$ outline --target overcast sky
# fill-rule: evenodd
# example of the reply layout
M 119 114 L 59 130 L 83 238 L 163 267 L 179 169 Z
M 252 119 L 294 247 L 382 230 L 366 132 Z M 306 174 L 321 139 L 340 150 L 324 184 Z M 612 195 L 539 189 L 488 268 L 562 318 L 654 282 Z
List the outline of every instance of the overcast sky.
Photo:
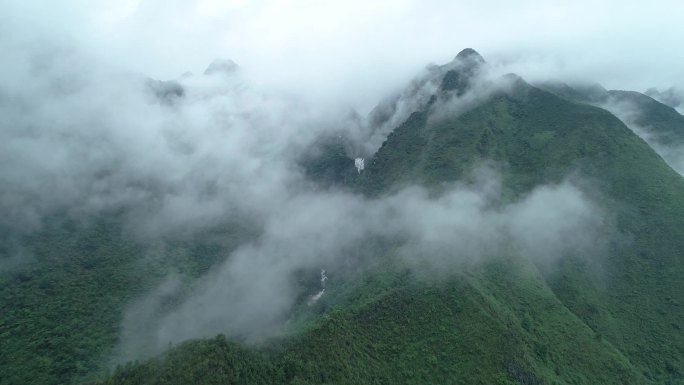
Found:
M 24 0 L 20 1 L 0 0 L 0 37 L 15 42 L 55 40 L 115 66 L 161 78 L 173 78 L 186 71 L 200 72 L 215 57 L 232 58 L 258 80 L 278 87 L 300 89 L 313 96 L 341 100 L 360 107 L 373 103 L 387 91 L 398 87 L 428 63 L 445 63 L 464 47 L 474 47 L 490 62 L 523 61 L 512 68 L 527 78 L 556 74 L 560 77 L 578 77 L 598 81 L 610 88 L 630 88 L 642 91 L 652 85 L 663 87 L 684 82 L 684 50 L 680 48 L 684 33 L 684 2 L 676 0 L 629 1 L 625 0 L 592 1 L 588 0 L 566 1 L 522 0 L 515 1 L 365 0 L 326 1 L 316 0 L 99 0 Z

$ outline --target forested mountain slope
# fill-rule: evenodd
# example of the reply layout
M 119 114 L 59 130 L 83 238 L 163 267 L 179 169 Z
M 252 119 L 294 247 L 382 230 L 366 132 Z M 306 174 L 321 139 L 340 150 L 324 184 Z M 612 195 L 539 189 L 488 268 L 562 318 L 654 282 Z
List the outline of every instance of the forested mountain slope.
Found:
M 395 128 L 356 179 L 349 181 L 349 171 L 341 171 L 349 188 L 371 197 L 380 197 L 407 185 L 421 184 L 438 196 L 452 182 L 469 180 L 473 168 L 483 163 L 493 163 L 502 176 L 502 202 L 515 202 L 540 186 L 572 181 L 609 213 L 603 249 L 583 254 L 569 253 L 551 263 L 512 249 L 485 261 L 463 264 L 439 280 L 426 279 L 397 261 L 398 249 L 390 247 L 375 257 L 381 262 L 348 280 L 329 285 L 323 299 L 307 311 L 320 313 L 301 330 L 253 347 L 240 346 L 221 338 L 184 343 L 157 359 L 119 369 L 106 383 L 332 383 L 595 384 L 684 384 L 684 303 L 684 236 L 684 180 L 644 141 L 608 111 L 536 88 L 514 75 L 502 79 L 506 87 L 492 87 L 465 109 L 448 110 L 450 101 L 468 95 L 471 72 L 454 72 L 443 84 L 401 124 Z M 335 167 L 345 161 L 339 152 L 329 158 Z

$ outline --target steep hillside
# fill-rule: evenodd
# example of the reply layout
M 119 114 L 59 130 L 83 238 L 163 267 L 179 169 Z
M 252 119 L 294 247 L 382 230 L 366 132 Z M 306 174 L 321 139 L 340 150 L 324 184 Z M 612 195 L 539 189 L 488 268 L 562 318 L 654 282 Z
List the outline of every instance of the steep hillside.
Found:
M 258 383 L 259 367 L 267 367 L 271 384 L 320 383 L 337 383 L 341 384 L 376 383 L 548 384 L 585 383 L 644 383 L 644 379 L 615 348 L 570 313 L 556 298 L 533 267 L 520 260 L 499 261 L 438 284 L 413 281 L 410 276 L 397 274 L 386 282 L 369 277 L 352 289 L 355 305 L 338 306 L 309 331 L 285 342 L 278 348 L 256 355 L 260 359 L 245 365 L 252 370 L 231 368 L 243 362 L 223 339 L 190 343 L 173 350 L 167 357 L 121 370 L 107 383 Z M 573 344 L 566 344 L 568 337 L 574 340 Z
M 222 338 L 187 343 L 154 360 L 120 369 L 107 383 L 319 383 L 603 384 L 684 384 L 684 333 L 680 322 L 684 319 L 684 260 L 681 255 L 684 248 L 684 181 L 641 139 L 608 111 L 536 89 L 517 77 L 507 77 L 508 87 L 495 91 L 463 113 L 441 114 L 439 101 L 468 94 L 469 82 L 455 81 L 456 87 L 441 87 L 390 134 L 353 185 L 369 196 L 381 196 L 406 184 L 421 183 L 438 195 L 445 183 L 467 179 L 469 169 L 482 162 L 495 162 L 502 172 L 504 199 L 513 201 L 540 185 L 572 178 L 608 211 L 615 232 L 604 249 L 593 255 L 570 255 L 554 266 L 536 263 L 527 256 L 512 251 L 484 264 L 466 265 L 447 279 L 429 282 L 393 263 L 394 250 L 379 258 L 384 263 L 354 279 L 328 288 L 327 298 L 310 311 L 322 313 L 304 330 L 258 347 L 259 352 L 246 353 Z M 461 71 L 456 77 L 472 75 Z
M 154 289 L 170 270 L 189 278 L 203 274 L 229 250 L 251 236 L 248 230 L 233 226 L 215 229 L 199 236 L 170 241 L 162 259 L 159 250 L 138 241 L 122 228 L 119 213 L 110 212 L 86 223 L 50 218 L 42 229 L 30 235 L 13 237 L 11 242 L 5 241 L 0 252 L 12 255 L 20 251 L 25 259 L 11 268 L 0 272 L 0 384 L 65 384 L 96 376 L 111 359 L 119 337 L 124 310 L 134 299 Z
M 116 343 L 120 313 L 133 296 L 154 284 L 154 269 L 126 269 L 121 267 L 134 263 L 140 251 L 140 246 L 123 239 L 109 221 L 101 221 L 91 228 L 83 229 L 74 224 L 57 223 L 47 227 L 14 247 L 21 247 L 26 254 L 33 255 L 34 260 L 18 267 L 16 271 L 0 275 L 0 334 L 2 342 L 0 346 L 0 384 L 45 384 L 68 383 L 72 378 L 82 376 L 97 370 L 101 361 L 111 354 L 110 349 Z
M 673 108 L 663 104 L 643 94 L 632 91 L 615 91 L 608 92 L 610 97 L 609 102 L 620 105 L 621 103 L 627 111 L 618 111 L 618 117 L 625 114 L 625 119 L 643 129 L 650 135 L 650 139 L 661 145 L 676 146 L 681 146 L 684 142 L 684 117 Z M 632 113 L 628 113 L 631 109 Z
M 684 117 L 672 107 L 658 101 L 647 95 L 632 91 L 606 90 L 599 85 L 581 86 L 570 86 L 566 84 L 554 82 L 548 82 L 540 85 L 541 88 L 569 100 L 598 106 L 606 109 L 615 115 L 644 139 L 664 158 L 667 163 L 681 174 L 684 170 L 684 160 L 681 154 L 684 143 Z
M 653 98 L 671 107 L 676 108 L 681 107 L 684 99 L 684 94 L 681 90 L 674 87 L 671 87 L 663 91 L 660 91 L 656 88 L 650 88 L 644 92 L 644 94 Z
M 540 88 L 569 100 L 596 105 L 607 109 L 629 125 L 635 125 L 656 144 L 667 146 L 680 146 L 684 141 L 684 117 L 671 106 L 664 104 L 648 95 L 633 91 L 607 90 L 598 85 L 576 85 L 570 86 L 564 83 L 552 82 L 540 83 Z
M 546 278 L 559 299 L 589 326 L 606 337 L 646 374 L 659 380 L 681 376 L 683 340 L 678 321 L 684 315 L 679 299 L 684 293 L 681 251 L 684 246 L 681 237 L 684 183 L 646 144 L 606 111 L 589 106 L 570 102 L 520 82 L 512 94 L 495 96 L 492 100 L 454 119 L 431 125 L 425 123 L 425 112 L 416 113 L 410 121 L 392 134 L 364 174 L 364 183 L 372 191 L 386 189 L 405 180 L 407 174 L 430 185 L 459 178 L 467 167 L 481 159 L 494 159 L 505 164 L 505 184 L 514 196 L 542 182 L 557 181 L 571 174 L 577 174 L 594 181 L 606 203 L 615 214 L 618 228 L 633 239 L 625 244 L 614 245 L 609 256 L 602 264 L 603 276 L 595 276 L 579 261 L 567 261 L 560 271 L 551 274 Z M 415 157 L 402 164 L 396 160 L 406 152 Z

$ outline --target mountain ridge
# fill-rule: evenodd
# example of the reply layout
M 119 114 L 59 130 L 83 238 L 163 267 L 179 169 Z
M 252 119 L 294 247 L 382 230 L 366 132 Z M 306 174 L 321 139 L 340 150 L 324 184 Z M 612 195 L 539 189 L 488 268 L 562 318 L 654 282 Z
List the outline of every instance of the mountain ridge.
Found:
M 355 384 L 436 383 L 522 385 L 617 384 L 684 384 L 684 336 L 680 324 L 684 316 L 684 237 L 684 179 L 622 119 L 601 106 L 609 97 L 646 100 L 656 112 L 643 115 L 644 122 L 665 133 L 675 118 L 664 105 L 644 95 L 605 90 L 601 86 L 533 85 L 514 74 L 496 78 L 486 75 L 487 63 L 474 49 L 463 49 L 450 64 L 430 67 L 399 93 L 381 102 L 368 116 L 371 131 L 363 170 L 356 169 L 349 153 L 351 138 L 329 134 L 295 157 L 306 187 L 378 204 L 408 188 L 418 189 L 430 200 L 442 199 L 456 186 L 474 195 L 489 193 L 494 196 L 483 204 L 495 219 L 542 191 L 568 185 L 588 202 L 594 222 L 584 223 L 591 238 L 583 248 L 577 234 L 566 234 L 570 248 L 524 248 L 510 239 L 485 239 L 486 243 L 502 244 L 489 254 L 468 258 L 468 240 L 456 236 L 446 249 L 412 247 L 403 233 L 364 238 L 344 250 L 345 257 L 327 266 L 307 266 L 293 273 L 295 303 L 283 327 L 270 337 L 254 341 L 231 335 L 181 342 L 155 357 L 102 370 L 93 356 L 111 355 L 126 302 L 155 288 L 171 270 L 186 291 L 155 294 L 162 307 L 146 309 L 154 312 L 182 305 L 184 296 L 236 249 L 253 247 L 263 241 L 248 224 L 228 223 L 195 235 L 168 240 L 156 251 L 127 239 L 119 221 L 121 213 L 103 213 L 93 228 L 56 222 L 21 243 L 46 264 L 39 268 L 1 277 L 2 298 L 9 298 L 0 312 L 0 333 L 5 341 L 0 348 L 1 384 L 24 383 L 185 384 Z M 550 195 L 541 209 L 529 211 L 525 240 L 549 246 L 549 213 L 568 195 Z M 185 94 L 172 84 L 149 84 L 156 96 L 170 107 Z M 483 233 L 515 238 L 507 232 L 485 233 L 486 227 L 504 226 L 496 219 L 479 228 Z M 375 226 L 391 228 L 400 218 L 395 214 Z M 420 270 L 432 259 L 449 262 Z M 485 164 L 497 177 L 476 172 Z M 154 251 L 164 258 L 137 258 Z M 478 177 L 496 186 L 486 191 Z M 561 211 L 560 222 L 570 221 L 568 211 Z M 275 226 L 277 236 L 292 236 Z M 465 217 L 466 227 L 479 218 Z M 419 219 L 420 205 L 410 218 Z M 42 328 L 37 335 L 30 325 Z
M 272 359 L 284 374 L 281 383 L 433 383 L 437 382 L 517 384 L 624 383 L 681 383 L 683 370 L 684 339 L 675 325 L 684 315 L 675 298 L 684 291 L 681 279 L 682 261 L 677 251 L 684 248 L 677 229 L 684 227 L 684 181 L 643 141 L 610 112 L 588 104 L 572 102 L 513 78 L 513 88 L 496 91 L 467 111 L 435 122 L 429 118 L 433 102 L 412 113 L 388 136 L 354 183 L 369 196 L 385 195 L 404 184 L 417 183 L 439 189 L 442 184 L 463 179 L 478 162 L 488 160 L 503 163 L 504 196 L 513 201 L 543 183 L 558 183 L 573 174 L 599 181 L 600 201 L 616 214 L 616 229 L 630 241 L 611 241 L 605 260 L 592 262 L 579 256 L 566 256 L 550 271 L 524 256 L 511 255 L 462 272 L 446 284 L 407 283 L 403 269 L 392 272 L 391 264 L 362 281 L 351 282 L 350 298 L 365 298 L 357 311 L 344 300 L 307 331 L 292 340 Z M 162 360 L 117 373 L 110 383 L 124 383 L 137 369 L 144 380 L 155 373 L 175 370 Z M 468 90 L 449 89 L 458 99 Z M 601 274 L 592 270 L 592 263 L 601 264 Z M 450 319 L 458 319 L 452 330 Z

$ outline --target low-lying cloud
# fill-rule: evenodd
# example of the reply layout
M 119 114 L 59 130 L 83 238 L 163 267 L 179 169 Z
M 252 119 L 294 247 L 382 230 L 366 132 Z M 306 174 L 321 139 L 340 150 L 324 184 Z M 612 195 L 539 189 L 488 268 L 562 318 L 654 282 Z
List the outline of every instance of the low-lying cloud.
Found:
M 485 258 L 513 253 L 527 256 L 537 263 L 548 267 L 564 256 L 594 255 L 605 245 L 608 226 L 599 208 L 578 188 L 569 182 L 537 188 L 519 201 L 506 204 L 501 202 L 498 178 L 491 170 L 479 170 L 488 176 L 480 183 L 472 186 L 456 185 L 438 197 L 432 197 L 427 190 L 417 187 L 407 188 L 385 198 L 369 199 L 347 193 L 307 193 L 294 197 L 273 211 L 266 221 L 263 234 L 255 241 L 244 245 L 227 258 L 223 264 L 207 275 L 182 304 L 167 313 L 150 317 L 151 306 L 133 306 L 124 325 L 120 354 L 125 357 L 161 352 L 168 344 L 191 338 L 212 336 L 219 333 L 250 339 L 264 338 L 276 332 L 282 327 L 298 298 L 297 272 L 307 270 L 315 272 L 351 261 L 356 264 L 360 257 L 350 253 L 364 253 L 354 246 L 373 239 L 391 240 L 397 249 L 393 257 L 421 275 L 441 277 L 454 273 L 464 263 L 477 262 Z M 361 258 L 380 258 L 370 252 Z M 334 279 L 334 269 L 327 274 Z M 327 290 L 334 289 L 334 284 L 329 284 Z
M 41 58 L 40 66 L 24 66 L 18 59 L 10 76 L 0 76 L 0 177 L 0 208 L 4 214 L 0 222 L 5 227 L 30 231 L 40 227 L 45 216 L 59 211 L 76 218 L 113 208 L 130 208 L 136 217 L 130 220 L 141 230 L 162 232 L 178 223 L 195 227 L 212 224 L 227 215 L 266 214 L 299 190 L 302 180 L 295 161 L 298 154 L 322 133 L 345 124 L 345 113 L 302 105 L 294 95 L 278 94 L 248 86 L 239 73 L 191 76 L 178 79 L 172 86 L 182 90 L 180 95 L 173 92 L 159 95 L 158 82 L 105 68 L 78 54 L 55 52 Z M 43 52 L 28 50 L 24 59 Z
M 630 128 L 635 133 L 645 141 L 662 157 L 669 166 L 680 174 L 684 176 L 684 143 L 680 140 L 671 140 L 667 138 L 671 135 L 678 136 L 678 133 L 670 133 L 666 132 L 662 129 L 657 129 L 649 125 L 640 124 L 639 122 L 643 121 L 645 112 L 642 107 L 632 100 L 622 98 L 610 97 L 604 102 L 599 104 L 599 106 L 611 112 Z M 684 124 L 681 128 L 684 129 Z

